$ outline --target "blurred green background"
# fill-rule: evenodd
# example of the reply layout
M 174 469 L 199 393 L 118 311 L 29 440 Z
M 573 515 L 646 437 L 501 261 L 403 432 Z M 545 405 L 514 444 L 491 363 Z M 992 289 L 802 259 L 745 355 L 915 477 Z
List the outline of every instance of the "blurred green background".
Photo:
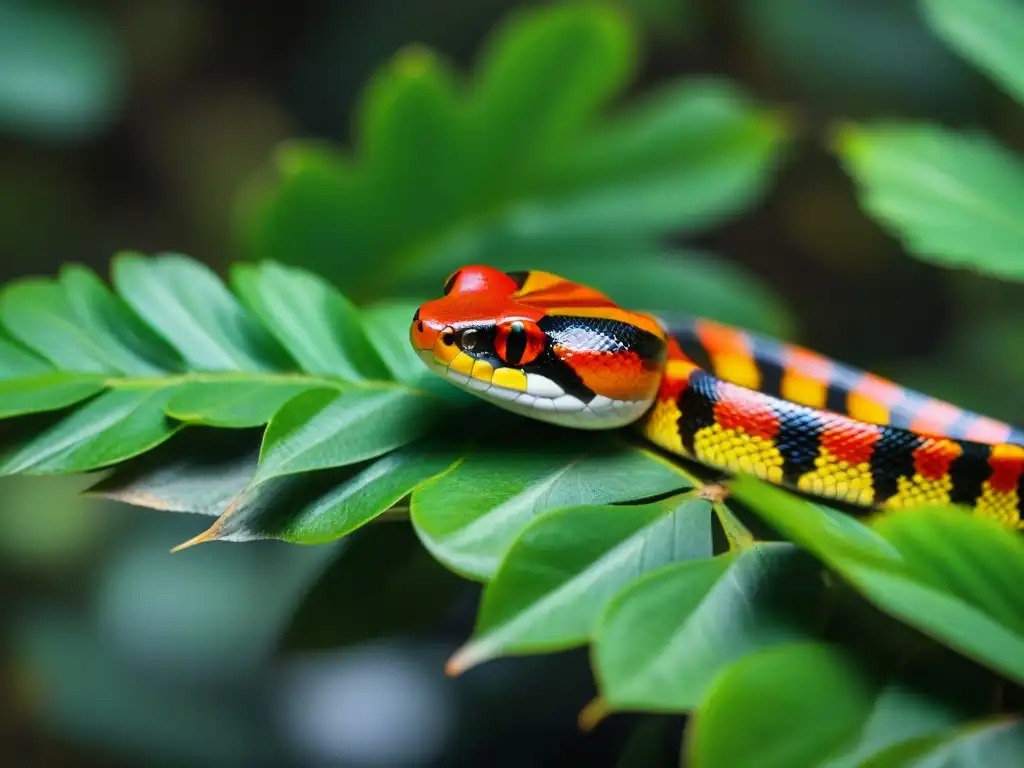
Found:
M 87 480 L 18 478 L 0 481 L 0 596 L 4 638 L 0 671 L 0 756 L 7 765 L 612 765 L 634 725 L 627 717 L 614 718 L 589 735 L 578 732 L 575 716 L 594 692 L 585 652 L 491 663 L 456 680 L 443 678 L 443 661 L 470 631 L 477 588 L 451 577 L 425 555 L 408 527 L 382 523 L 334 545 L 308 548 L 269 542 L 207 545 L 170 556 L 168 549 L 206 528 L 208 519 L 148 511 L 75 495 Z M 247 254 L 234 226 L 239 190 L 262 169 L 280 141 L 297 138 L 349 143 L 355 102 L 370 76 L 408 43 L 426 44 L 468 71 L 485 37 L 514 9 L 545 4 L 502 0 L 293 0 L 122 0 L 63 2 L 0 0 L 0 280 L 54 272 L 71 260 L 103 272 L 114 250 L 184 251 L 220 270 Z M 746 272 L 785 309 L 792 338 L 839 358 L 1011 422 L 1024 423 L 1024 403 L 1014 387 L 1024 378 L 1021 289 L 915 261 L 859 209 L 851 184 L 827 149 L 832 121 L 898 117 L 985 128 L 1013 147 L 1024 147 L 1022 112 L 939 43 L 908 0 L 620 0 L 640 32 L 643 59 L 627 99 L 677 79 L 710 74 L 728 77 L 763 105 L 781 110 L 794 134 L 765 195 L 741 215 L 675 239 L 680 247 L 699 248 Z M 676 722 L 656 735 L 673 755 Z

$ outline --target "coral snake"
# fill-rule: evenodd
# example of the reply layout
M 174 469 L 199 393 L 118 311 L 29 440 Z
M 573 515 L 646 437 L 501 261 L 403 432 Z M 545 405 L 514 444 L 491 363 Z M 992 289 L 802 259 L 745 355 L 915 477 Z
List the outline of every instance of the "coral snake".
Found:
M 636 423 L 648 440 L 664 450 L 722 471 L 751 473 L 767 481 L 817 497 L 881 510 L 940 504 L 962 505 L 1020 530 L 1024 492 L 1024 432 L 838 363 L 808 350 L 706 319 L 665 317 L 622 309 L 603 293 L 543 271 L 503 272 L 487 266 L 466 266 L 447 280 L 443 297 L 423 304 L 414 315 L 409 335 L 413 347 L 427 364 L 457 385 L 505 409 L 537 419 L 579 429 L 610 429 Z

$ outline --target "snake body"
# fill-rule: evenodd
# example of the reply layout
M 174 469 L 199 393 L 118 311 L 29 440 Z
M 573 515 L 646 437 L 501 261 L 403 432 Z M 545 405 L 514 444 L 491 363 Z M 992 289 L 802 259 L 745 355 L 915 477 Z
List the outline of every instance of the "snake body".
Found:
M 485 266 L 466 266 L 449 277 L 442 298 L 423 304 L 413 318 L 409 340 L 424 361 L 453 383 L 505 409 L 537 419 L 579 429 L 607 429 L 635 425 L 650 442 L 664 450 L 722 471 L 753 474 L 771 483 L 821 498 L 871 508 L 894 509 L 943 504 L 962 505 L 1014 528 L 1022 528 L 1021 499 L 1024 494 L 1024 432 L 833 361 L 809 350 L 705 319 L 661 316 L 626 310 L 593 288 L 542 271 L 504 272 Z

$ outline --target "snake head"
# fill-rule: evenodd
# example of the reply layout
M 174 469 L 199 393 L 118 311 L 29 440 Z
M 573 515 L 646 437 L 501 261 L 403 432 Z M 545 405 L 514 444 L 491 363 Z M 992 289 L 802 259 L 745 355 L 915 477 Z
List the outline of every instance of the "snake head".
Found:
M 504 272 L 487 266 L 467 266 L 455 272 L 446 282 L 442 298 L 424 303 L 415 313 L 410 330 L 410 343 L 427 365 L 453 383 L 505 409 L 540 420 L 583 429 L 606 429 L 632 423 L 650 407 L 657 393 L 666 352 L 666 338 L 660 326 L 653 318 L 619 309 L 605 294 L 545 272 Z

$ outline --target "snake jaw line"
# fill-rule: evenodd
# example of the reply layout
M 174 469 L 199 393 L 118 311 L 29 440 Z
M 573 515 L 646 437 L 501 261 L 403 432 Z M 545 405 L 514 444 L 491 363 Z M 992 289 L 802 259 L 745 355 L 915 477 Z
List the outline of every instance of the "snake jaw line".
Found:
M 526 374 L 526 392 L 494 384 L 493 378 L 483 379 L 453 371 L 451 362 L 444 363 L 434 351 L 420 349 L 418 354 L 428 367 L 457 386 L 511 412 L 558 425 L 581 429 L 600 430 L 624 426 L 637 420 L 649 406 L 645 401 L 620 401 L 597 395 L 588 403 L 566 393 L 556 383 L 536 374 Z

